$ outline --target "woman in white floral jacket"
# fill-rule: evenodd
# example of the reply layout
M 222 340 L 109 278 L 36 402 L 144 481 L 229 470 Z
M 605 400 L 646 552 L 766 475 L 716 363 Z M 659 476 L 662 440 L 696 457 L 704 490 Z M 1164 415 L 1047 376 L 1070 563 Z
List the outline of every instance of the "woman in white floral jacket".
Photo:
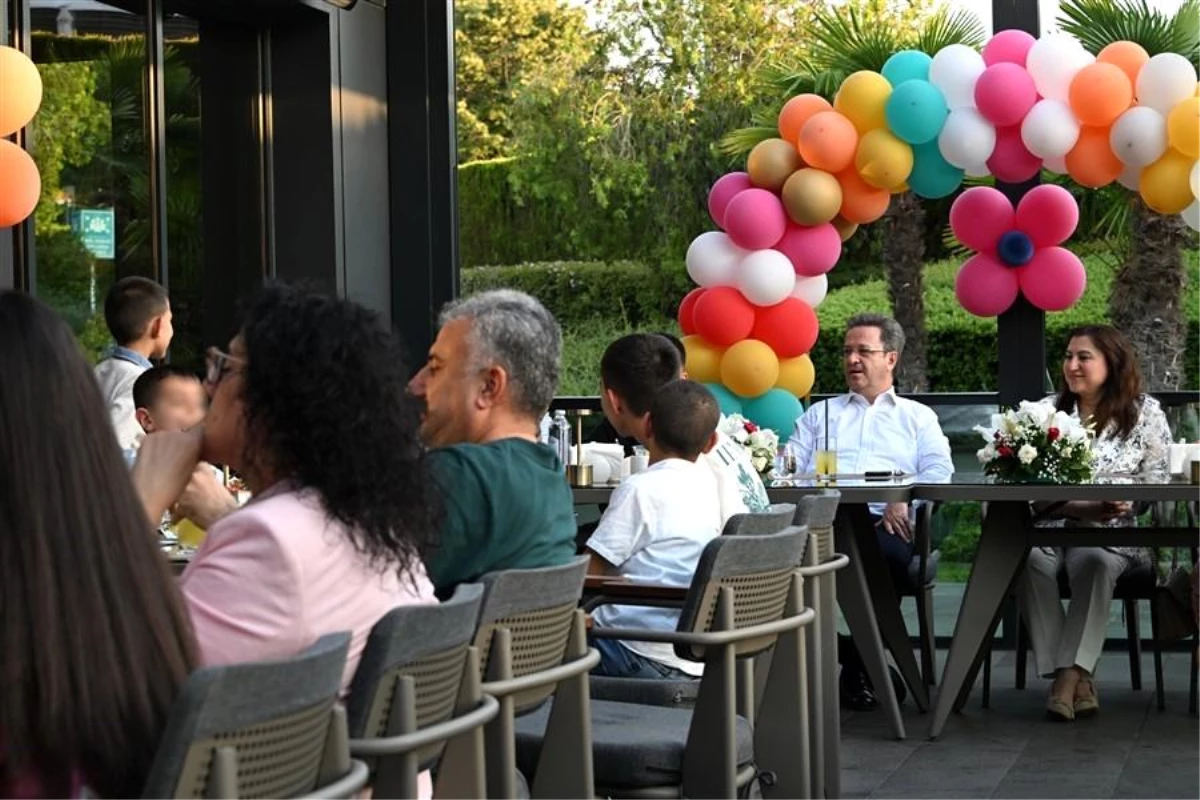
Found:
M 1066 721 L 1095 714 L 1099 707 L 1093 676 L 1106 636 L 1115 581 L 1126 571 L 1151 559 L 1146 547 L 1109 547 L 1033 548 L 1018 591 L 1039 674 L 1054 678 L 1046 708 L 1051 718 Z M 1045 401 L 1093 426 L 1096 434 L 1093 446 L 1098 474 L 1168 474 L 1168 449 L 1171 438 L 1167 420 L 1158 402 L 1144 393 L 1140 371 L 1128 339 L 1111 325 L 1081 326 L 1072 332 L 1063 363 L 1064 387 L 1056 398 Z M 1049 525 L 1135 527 L 1134 508 L 1126 502 L 1075 501 L 1040 509 L 1051 516 L 1038 524 Z M 1072 595 L 1065 614 L 1059 597 L 1058 572 L 1065 567 Z

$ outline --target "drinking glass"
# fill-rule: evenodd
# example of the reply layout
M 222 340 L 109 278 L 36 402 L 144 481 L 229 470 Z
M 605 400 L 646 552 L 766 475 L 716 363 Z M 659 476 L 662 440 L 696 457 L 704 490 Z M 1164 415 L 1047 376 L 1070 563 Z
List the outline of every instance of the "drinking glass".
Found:
M 837 440 L 836 435 L 819 433 L 816 438 L 815 463 L 816 472 L 818 479 L 828 481 L 833 479 L 838 472 L 837 457 Z

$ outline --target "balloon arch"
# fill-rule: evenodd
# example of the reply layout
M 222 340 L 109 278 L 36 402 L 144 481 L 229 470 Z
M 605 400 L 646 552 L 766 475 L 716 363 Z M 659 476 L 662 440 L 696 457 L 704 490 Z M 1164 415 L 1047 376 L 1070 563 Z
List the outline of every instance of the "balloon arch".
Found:
M 1116 182 L 1139 193 L 1149 207 L 1160 214 L 1180 214 L 1193 229 L 1200 229 L 1200 91 L 1194 66 L 1176 53 L 1150 56 L 1135 42 L 1115 42 L 1093 57 L 1072 37 L 1056 34 L 1037 39 L 1019 30 L 997 32 L 980 53 L 965 45 L 950 45 L 932 56 L 911 49 L 891 55 L 881 72 L 859 71 L 844 79 L 831 104 L 819 95 L 803 94 L 786 101 L 778 115 L 778 136 L 759 143 L 749 154 L 745 171 L 726 174 L 711 187 L 707 210 L 721 230 L 702 233 L 687 248 L 686 267 L 696 285 L 678 307 L 690 376 L 710 386 L 725 409 L 787 436 L 815 379 L 809 354 L 819 335 L 816 308 L 826 296 L 827 274 L 839 261 L 842 244 L 861 226 L 881 218 L 893 194 L 908 190 L 925 199 L 950 196 L 967 176 L 1020 184 L 1045 169 L 1092 189 Z M 955 295 L 967 312 L 984 317 L 1001 314 L 1021 295 L 1046 312 L 1067 309 L 1083 295 L 1087 278 L 1080 258 L 1061 246 L 1074 232 L 1080 214 L 1073 196 L 1060 186 L 1042 185 L 1027 193 L 1015 208 L 999 190 L 982 186 L 965 190 L 951 206 L 951 226 L 960 241 L 975 252 L 956 275 Z
M 26 150 L 5 138 L 26 126 L 38 110 L 42 97 L 42 84 L 40 76 L 32 61 L 20 51 L 0 44 L 0 228 L 10 227 L 23 221 L 33 212 L 41 192 L 40 176 L 35 162 Z

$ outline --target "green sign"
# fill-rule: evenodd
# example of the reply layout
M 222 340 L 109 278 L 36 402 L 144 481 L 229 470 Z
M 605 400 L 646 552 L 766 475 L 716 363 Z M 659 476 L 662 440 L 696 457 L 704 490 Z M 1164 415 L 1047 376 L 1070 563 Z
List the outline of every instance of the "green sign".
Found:
M 115 213 L 113 209 L 74 209 L 71 213 L 71 227 L 76 232 L 85 248 L 96 258 L 112 260 L 115 256 Z

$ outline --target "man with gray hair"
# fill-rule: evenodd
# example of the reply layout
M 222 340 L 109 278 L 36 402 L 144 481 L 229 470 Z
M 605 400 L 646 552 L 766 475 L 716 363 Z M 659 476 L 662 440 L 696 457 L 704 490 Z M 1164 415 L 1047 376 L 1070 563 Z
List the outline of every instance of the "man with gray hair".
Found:
M 451 594 L 454 586 L 495 570 L 556 566 L 568 563 L 575 555 L 575 524 L 572 495 L 555 452 L 538 443 L 538 425 L 556 393 L 561 363 L 562 336 L 557 321 L 536 299 L 518 291 L 495 290 L 453 301 L 441 311 L 439 333 L 429 351 L 427 362 L 409 384 L 409 392 L 424 403 L 420 435 L 428 448 L 431 471 L 443 497 L 443 517 L 437 549 L 427 561 L 428 573 L 440 595 Z
M 900 472 L 913 476 L 918 483 L 948 482 L 953 473 L 950 445 L 932 408 L 894 394 L 894 372 L 906 342 L 903 329 L 893 318 L 867 312 L 852 317 L 847 324 L 842 353 L 848 393 L 811 406 L 797 422 L 789 442 L 801 472 L 815 472 L 817 450 L 831 449 L 837 453 L 837 471 L 846 475 L 873 472 Z M 912 557 L 915 516 L 907 503 L 871 504 L 870 509 L 883 555 L 896 584 L 905 581 Z M 846 643 L 842 645 L 841 703 L 854 710 L 874 707 L 875 699 L 857 653 L 848 653 Z

